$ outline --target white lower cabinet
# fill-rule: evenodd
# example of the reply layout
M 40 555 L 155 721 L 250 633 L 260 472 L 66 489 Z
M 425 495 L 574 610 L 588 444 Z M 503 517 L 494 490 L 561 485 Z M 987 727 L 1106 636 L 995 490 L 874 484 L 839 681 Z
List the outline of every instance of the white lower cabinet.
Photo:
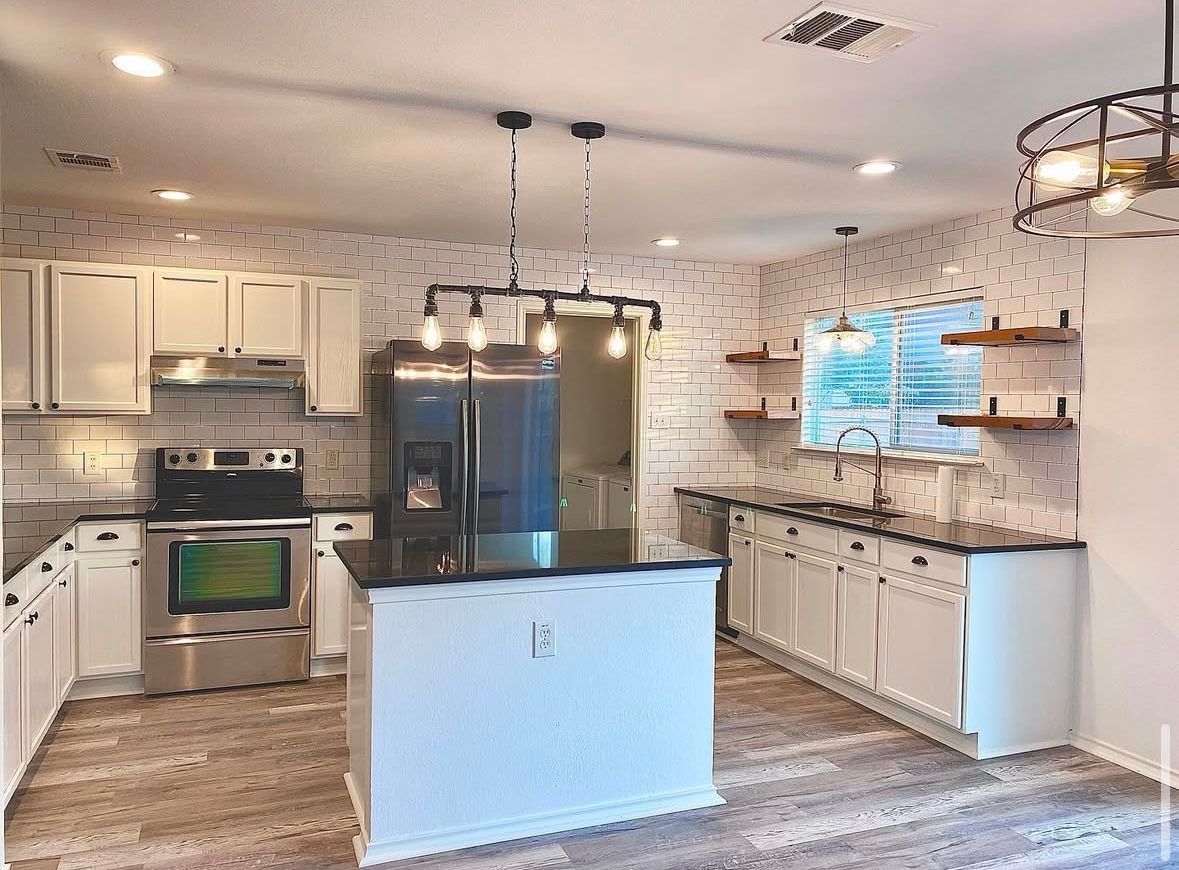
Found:
M 350 577 L 342 561 L 331 548 L 331 543 L 321 543 L 316 546 L 314 566 L 312 655 L 316 657 L 347 654 L 348 640 L 350 597 Z
M 767 542 L 757 541 L 755 545 L 754 583 L 753 634 L 756 638 L 788 652 L 792 650 L 792 636 L 791 631 L 796 558 L 791 552 Z
M 77 563 L 78 678 L 134 674 L 142 671 L 141 560 L 139 552 L 80 557 Z
M 24 758 L 30 760 L 51 724 L 59 707 L 54 659 L 54 600 L 57 586 L 52 582 L 28 607 L 23 618 L 22 645 L 22 729 L 24 741 Z
M 957 729 L 962 724 L 962 712 L 966 611 L 966 595 L 885 574 L 880 595 L 878 661 L 878 692 L 883 695 Z
M 728 570 L 728 623 L 732 628 L 751 634 L 753 630 L 754 590 L 754 546 L 752 538 L 739 535 L 729 535 L 729 552 L 732 563 Z
M 827 671 L 835 672 L 837 567 L 835 561 L 799 552 L 794 554 L 795 576 L 791 622 L 792 652 L 799 657 Z
M 23 708 L 22 702 L 23 620 L 17 619 L 5 630 L 3 636 L 3 778 L 5 803 L 16 786 L 24 769 Z
M 58 703 L 63 703 L 77 677 L 77 659 L 76 648 L 77 644 L 75 564 L 71 564 L 61 571 L 55 580 L 56 590 L 54 601 L 55 674 Z
M 836 675 L 872 690 L 876 688 L 877 635 L 879 590 L 880 585 L 877 572 L 848 564 L 838 570 Z

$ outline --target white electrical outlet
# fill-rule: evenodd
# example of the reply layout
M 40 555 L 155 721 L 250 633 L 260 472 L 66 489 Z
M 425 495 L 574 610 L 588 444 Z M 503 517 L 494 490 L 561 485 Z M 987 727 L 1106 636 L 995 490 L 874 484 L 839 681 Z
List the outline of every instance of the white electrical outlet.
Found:
M 325 453 L 325 459 L 324 468 L 327 470 L 338 470 L 340 467 L 340 449 L 327 449 Z
M 84 451 L 84 465 L 83 474 L 89 476 L 93 476 L 101 474 L 101 454 L 97 451 Z
M 990 474 L 990 489 L 992 498 L 999 498 L 1005 496 L 1005 475 L 998 473 Z
M 534 658 L 551 657 L 555 655 L 555 624 L 551 621 L 538 622 L 534 621 L 532 625 L 532 654 Z

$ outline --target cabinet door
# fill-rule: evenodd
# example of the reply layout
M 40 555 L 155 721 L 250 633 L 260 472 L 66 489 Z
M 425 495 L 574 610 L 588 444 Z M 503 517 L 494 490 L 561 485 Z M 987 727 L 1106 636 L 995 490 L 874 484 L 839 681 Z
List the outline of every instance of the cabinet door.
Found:
M 45 264 L 37 261 L 7 259 L 0 262 L 0 351 L 2 355 L 0 378 L 4 411 L 39 411 L 45 409 L 45 361 L 46 313 L 44 285 Z
M 841 566 L 838 573 L 837 638 L 836 674 L 869 689 L 876 689 L 878 591 L 880 586 L 877 573 L 853 566 Z
M 25 758 L 31 758 L 52 723 L 58 708 L 58 702 L 54 656 L 54 600 L 57 586 L 53 582 L 25 609 L 25 626 L 22 635 L 23 708 L 24 716 L 22 725 Z
M 23 768 L 24 752 L 22 694 L 23 632 L 25 625 L 22 619 L 17 619 L 3 633 L 3 771 L 4 795 L 8 796 L 15 786 Z
M 964 595 L 904 579 L 886 575 L 880 589 L 879 645 L 878 650 L 878 690 L 881 694 L 937 720 L 955 727 L 961 727 L 966 600 Z
M 565 504 L 561 513 L 561 530 L 580 530 L 593 529 L 597 527 L 598 494 L 595 486 L 575 482 L 567 481 L 564 488 Z
M 311 278 L 308 292 L 308 336 L 306 410 L 308 414 L 329 415 L 359 415 L 362 410 L 360 320 L 360 283 L 322 278 Z
M 728 572 L 728 626 L 753 635 L 754 581 L 754 548 L 753 539 L 740 535 L 729 535 L 729 555 L 733 562 Z
M 318 544 L 316 550 L 313 602 L 313 656 L 339 655 L 347 653 L 350 597 L 350 579 L 346 568 L 328 544 Z
M 608 486 L 607 520 L 606 528 L 630 528 L 633 522 L 631 484 L 617 481 L 611 481 Z
M 78 678 L 137 673 L 142 670 L 142 645 L 141 598 L 139 558 L 130 554 L 106 557 L 78 559 L 77 568 Z
M 54 600 L 54 621 L 56 686 L 59 705 L 64 701 L 74 682 L 77 672 L 77 658 L 76 654 L 77 628 L 75 617 L 76 609 L 75 605 L 76 597 L 75 566 L 70 564 L 56 577 L 57 590 Z
M 84 412 L 149 412 L 150 396 L 148 365 L 150 342 L 148 274 L 136 267 L 66 264 L 51 264 L 50 353 L 51 409 Z
M 795 579 L 791 628 L 793 653 L 799 657 L 830 672 L 835 670 L 837 566 L 834 561 L 798 552 L 795 559 Z
M 303 329 L 304 279 L 294 276 L 250 274 L 230 275 L 229 314 L 229 327 L 232 353 L 236 355 L 267 357 L 301 357 L 303 353 Z
M 192 270 L 156 270 L 153 277 L 153 332 L 154 352 L 162 354 L 211 356 L 226 355 L 228 346 L 227 295 L 227 278 L 223 275 Z
M 753 636 L 785 651 L 791 650 L 791 619 L 794 576 L 796 560 L 791 553 L 769 543 L 758 541 L 755 545 L 754 579 Z

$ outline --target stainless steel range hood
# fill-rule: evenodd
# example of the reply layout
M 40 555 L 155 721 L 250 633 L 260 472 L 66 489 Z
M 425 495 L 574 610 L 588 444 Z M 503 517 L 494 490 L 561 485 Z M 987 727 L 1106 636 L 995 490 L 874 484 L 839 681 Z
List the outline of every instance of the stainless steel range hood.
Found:
M 300 359 L 245 357 L 230 358 L 218 357 L 180 357 L 151 356 L 150 363 L 152 385 L 206 385 L 268 387 L 289 389 L 304 385 L 305 363 Z

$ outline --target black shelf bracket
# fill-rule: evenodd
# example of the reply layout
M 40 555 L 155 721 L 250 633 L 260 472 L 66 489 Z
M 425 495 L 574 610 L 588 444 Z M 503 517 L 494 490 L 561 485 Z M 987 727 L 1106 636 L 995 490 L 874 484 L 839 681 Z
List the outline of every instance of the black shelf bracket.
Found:
M 1061 396 L 1057 398 L 1056 415 L 1059 419 L 1065 417 L 1067 412 L 1067 401 L 1065 396 Z
M 993 416 L 998 414 L 998 396 L 993 396 L 989 398 L 988 409 L 988 413 Z

